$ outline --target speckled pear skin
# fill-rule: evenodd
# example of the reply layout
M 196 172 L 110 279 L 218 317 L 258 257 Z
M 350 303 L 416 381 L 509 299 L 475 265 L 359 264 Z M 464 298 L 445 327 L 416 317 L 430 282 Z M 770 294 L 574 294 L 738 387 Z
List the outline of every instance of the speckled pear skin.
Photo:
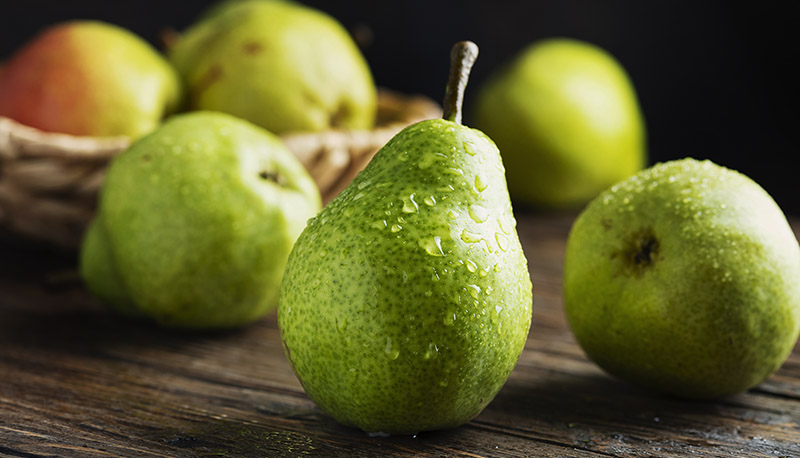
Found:
M 688 398 L 711 398 L 738 393 L 758 384 L 780 366 L 789 355 L 800 331 L 800 247 L 780 208 L 762 188 L 746 176 L 707 161 L 686 159 L 656 165 L 607 190 L 591 203 L 577 219 L 569 235 L 564 268 L 564 300 L 570 327 L 588 356 L 609 373 L 654 390 Z
M 295 244 L 282 282 L 278 318 L 286 354 L 308 395 L 325 411 L 342 423 L 371 433 L 404 434 L 457 426 L 476 416 L 494 397 L 514 367 L 528 335 L 532 309 L 532 288 L 527 263 L 519 242 L 499 152 L 493 142 L 479 131 L 446 120 L 427 120 L 408 127 L 391 140 L 340 195 L 312 219 Z
M 81 272 L 89 290 L 115 310 L 127 315 L 147 316 L 166 326 L 198 329 L 229 328 L 246 324 L 276 308 L 280 281 L 292 244 L 307 222 L 320 209 L 320 196 L 315 184 L 299 162 L 274 135 L 245 121 L 220 113 L 196 112 L 173 117 L 155 132 L 144 137 L 114 159 L 108 171 L 101 194 L 98 214 L 86 234 L 81 252 Z

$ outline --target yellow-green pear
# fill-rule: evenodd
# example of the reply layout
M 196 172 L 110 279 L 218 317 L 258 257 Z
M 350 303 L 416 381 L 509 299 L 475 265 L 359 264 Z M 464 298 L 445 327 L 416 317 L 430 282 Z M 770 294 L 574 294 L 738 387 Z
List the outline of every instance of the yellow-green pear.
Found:
M 81 251 L 81 272 L 89 291 L 121 314 L 148 317 L 166 326 L 196 329 L 229 328 L 247 324 L 265 315 L 277 306 L 279 286 L 291 247 L 309 219 L 320 210 L 320 196 L 315 184 L 301 164 L 276 136 L 246 121 L 218 112 L 196 112 L 174 116 L 152 133 L 140 139 L 113 160 L 102 188 L 98 213 L 87 233 Z
M 800 333 L 800 246 L 782 211 L 762 188 L 748 177 L 708 161 L 686 159 L 659 164 L 616 184 L 593 200 L 577 219 L 569 235 L 564 264 L 564 302 L 571 329 L 588 356 L 609 373 L 653 390 L 690 398 L 710 398 L 734 394 L 757 385 L 779 367 L 789 355 Z
M 254 0 L 224 4 L 182 33 L 169 54 L 188 88 L 188 108 L 226 112 L 248 120 L 277 134 L 295 131 L 319 131 L 331 128 L 368 129 L 374 125 L 377 99 L 376 89 L 367 63 L 348 32 L 333 18 L 322 12 L 294 2 Z
M 548 209 L 574 208 L 583 205 L 609 186 L 635 173 L 646 164 L 646 142 L 644 121 L 631 80 L 619 62 L 604 50 L 594 45 L 577 40 L 558 38 L 533 43 L 524 49 L 508 64 L 496 71 L 480 90 L 474 113 L 474 124 L 497 142 L 506 166 L 511 197 L 518 203 Z

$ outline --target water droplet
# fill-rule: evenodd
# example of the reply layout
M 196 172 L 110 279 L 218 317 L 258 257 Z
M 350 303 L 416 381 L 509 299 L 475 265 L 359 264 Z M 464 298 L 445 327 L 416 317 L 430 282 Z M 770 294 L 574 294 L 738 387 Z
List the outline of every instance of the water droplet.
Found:
M 402 228 L 400 225 L 396 224 L 395 224 L 391 226 L 390 231 L 393 233 L 399 232 Z
M 446 379 L 442 379 L 439 383 L 440 386 L 443 387 L 447 387 L 448 385 L 448 380 Z
M 423 358 L 426 360 L 435 359 L 439 354 L 439 349 L 437 345 L 433 342 L 430 342 L 426 350 L 423 355 Z
M 449 167 L 444 169 L 443 173 L 451 175 L 459 176 L 463 176 L 464 174 L 463 170 L 456 168 Z
M 378 220 L 380 221 L 375 221 L 375 222 L 371 224 L 371 227 L 378 229 L 383 229 L 387 227 L 387 222 L 384 220 Z
M 369 180 L 365 180 L 358 184 L 357 187 L 358 190 L 362 190 L 367 187 L 370 186 L 371 182 Z
M 494 271 L 498 273 L 502 271 L 502 268 L 500 264 L 499 263 L 494 265 Z
M 461 234 L 461 238 L 463 242 L 470 243 L 476 243 L 483 239 L 478 234 L 470 231 L 466 229 L 464 229 Z
M 446 185 L 448 186 L 441 187 L 437 189 L 438 191 L 443 192 L 452 192 L 455 190 L 453 186 L 451 185 Z
M 443 324 L 447 326 L 452 326 L 454 325 L 457 318 L 456 311 L 452 310 L 446 313 L 443 320 Z
M 498 316 L 499 315 L 500 315 L 504 309 L 502 305 L 497 305 L 495 306 L 495 310 Z
M 472 156 L 476 154 L 474 149 L 471 143 L 469 142 L 462 142 L 462 144 L 464 152 Z
M 433 206 L 436 204 L 436 200 L 435 200 L 434 196 L 426 196 L 425 198 L 424 196 L 423 202 L 427 205 L 432 207 Z
M 408 276 L 407 272 L 403 271 L 402 274 L 402 279 L 403 283 L 407 283 L 408 281 Z
M 426 169 L 430 167 L 435 161 L 436 160 L 435 156 L 434 156 L 430 154 L 427 154 L 422 156 L 422 157 L 417 164 L 420 169 Z
M 440 280 L 440 278 L 436 268 L 432 268 L 432 272 L 431 279 L 432 281 L 436 281 Z
M 478 191 L 478 192 L 482 192 L 487 188 L 487 184 L 480 174 L 476 174 L 474 183 L 475 187 Z
M 319 255 L 321 258 L 325 258 L 327 255 L 328 254 L 326 250 L 321 250 L 320 252 L 319 250 Z
M 425 250 L 429 255 L 436 256 L 444 256 L 444 254 L 441 245 L 441 236 L 435 236 L 431 238 L 420 239 L 420 244 Z
M 466 288 L 471 296 L 475 299 L 478 299 L 481 289 L 479 286 L 475 285 L 467 285 Z
M 347 326 L 348 323 L 346 318 L 339 319 L 337 316 L 336 321 L 336 326 L 337 330 L 341 333 L 345 333 Z
M 505 252 L 508 248 L 508 240 L 502 233 L 498 232 L 495 233 L 495 238 L 497 242 L 500 249 Z
M 402 211 L 406 213 L 414 213 L 418 212 L 418 204 L 414 201 L 415 193 L 412 193 L 411 195 L 403 199 L 403 203 L 404 202 Z
M 357 200 L 361 199 L 366 194 L 363 192 L 358 192 L 353 198 L 354 201 Z
M 403 151 L 397 155 L 397 159 L 402 162 L 404 162 L 408 160 L 409 159 L 409 155 L 407 151 Z
M 477 268 L 477 265 L 473 262 L 471 260 L 467 260 L 465 263 L 466 266 L 468 271 L 472 273 L 476 272 Z
M 432 292 L 431 290 L 426 290 L 424 294 L 427 297 L 431 297 L 433 293 Z
M 391 361 L 397 359 L 399 355 L 399 350 L 395 344 L 394 346 L 391 337 L 387 336 L 385 345 L 384 350 L 385 355 L 387 359 Z
M 479 205 L 471 205 L 468 210 L 470 218 L 477 223 L 482 223 L 486 221 L 488 217 L 488 211 L 486 208 Z
M 450 219 L 456 219 L 458 216 L 458 212 L 453 209 L 449 209 L 447 214 Z
M 504 220 L 505 219 L 501 217 L 497 219 L 498 226 L 501 230 L 506 235 L 510 234 L 510 230 L 508 227 L 508 223 Z

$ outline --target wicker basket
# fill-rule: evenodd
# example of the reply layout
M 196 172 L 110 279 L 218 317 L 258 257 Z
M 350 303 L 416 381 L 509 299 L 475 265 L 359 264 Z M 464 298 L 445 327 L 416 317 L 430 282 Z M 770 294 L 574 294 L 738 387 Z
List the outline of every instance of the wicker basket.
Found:
M 72 250 L 79 246 L 83 233 L 94 213 L 98 191 L 102 183 L 105 170 L 111 158 L 129 145 L 128 138 L 94 138 L 44 132 L 15 122 L 11 119 L 0 117 L 0 227 L 14 233 Z M 415 122 L 440 116 L 441 108 L 429 99 L 419 96 L 405 96 L 382 89 L 379 94 L 377 127 L 370 131 L 352 131 L 334 130 L 317 133 L 303 133 L 287 135 L 283 138 L 290 150 L 301 160 L 317 183 L 326 203 L 339 193 L 369 161 L 377 150 L 404 127 Z

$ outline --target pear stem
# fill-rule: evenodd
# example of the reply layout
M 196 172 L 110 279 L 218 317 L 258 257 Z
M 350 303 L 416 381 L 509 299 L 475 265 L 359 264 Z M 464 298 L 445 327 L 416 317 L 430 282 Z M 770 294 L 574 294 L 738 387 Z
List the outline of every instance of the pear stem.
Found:
M 443 104 L 443 119 L 455 122 L 460 125 L 462 121 L 462 109 L 464 93 L 471 69 L 478 55 L 478 48 L 476 44 L 470 41 L 462 41 L 456 43 L 451 50 L 451 61 L 450 72 L 446 88 Z

